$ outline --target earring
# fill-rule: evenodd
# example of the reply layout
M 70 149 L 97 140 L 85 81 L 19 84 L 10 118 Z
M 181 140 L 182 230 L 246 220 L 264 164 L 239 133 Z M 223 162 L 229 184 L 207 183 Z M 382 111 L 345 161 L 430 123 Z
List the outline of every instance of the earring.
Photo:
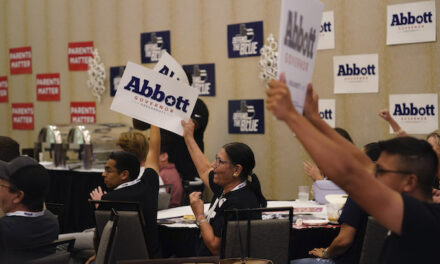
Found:
M 236 177 L 238 176 L 237 173 L 233 173 L 233 176 Z

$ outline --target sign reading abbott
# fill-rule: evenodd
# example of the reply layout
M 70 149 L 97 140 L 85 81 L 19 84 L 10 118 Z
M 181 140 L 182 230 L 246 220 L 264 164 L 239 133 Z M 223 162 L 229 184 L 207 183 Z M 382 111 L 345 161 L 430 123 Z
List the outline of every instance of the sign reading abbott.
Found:
M 307 86 L 309 82 L 311 82 L 316 54 L 317 43 L 318 41 L 322 18 L 323 4 L 318 0 L 282 0 L 281 13 L 278 64 L 278 76 L 282 73 L 286 73 L 286 79 L 291 95 L 292 102 L 298 111 L 302 114 Z
M 434 93 L 435 94 L 398 94 L 389 96 L 389 112 L 400 126 L 404 130 L 409 134 L 426 134 L 438 129 L 438 94 Z M 390 133 L 392 133 L 392 129 L 390 126 Z
M 335 99 L 319 99 L 319 100 L 318 104 L 320 117 L 330 126 L 335 129 L 335 120 L 336 116 L 335 105 Z
M 379 73 L 378 54 L 369 54 L 365 55 L 339 56 L 334 56 L 334 93 L 344 94 L 345 93 L 377 93 L 379 88 L 378 86 L 379 80 Z
M 183 128 L 181 125 L 181 119 L 188 121 L 192 112 L 198 96 L 197 90 L 181 82 L 132 62 L 128 62 L 110 109 L 143 121 L 183 136 Z
M 334 49 L 335 47 L 335 41 L 334 20 L 334 12 L 332 11 L 326 11 L 328 12 L 323 12 L 322 20 L 321 24 L 319 38 L 317 50 Z
M 426 1 L 422 2 L 418 2 L 412 3 L 391 5 L 387 6 L 387 45 L 410 43 L 426 42 L 435 41 L 436 39 L 436 14 L 435 1 Z

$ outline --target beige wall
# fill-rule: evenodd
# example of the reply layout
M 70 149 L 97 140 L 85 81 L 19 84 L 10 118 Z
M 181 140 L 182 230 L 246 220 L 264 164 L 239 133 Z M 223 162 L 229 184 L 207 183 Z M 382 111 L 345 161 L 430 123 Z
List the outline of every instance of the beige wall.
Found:
M 0 76 L 7 75 L 9 80 L 9 103 L 0 103 L 0 135 L 8 135 L 20 142 L 22 147 L 32 147 L 41 127 L 48 124 L 68 123 L 70 119 L 69 110 L 70 101 L 92 101 L 93 97 L 86 86 L 87 72 L 69 72 L 67 62 L 67 42 L 94 41 L 108 70 L 110 66 L 125 65 L 128 60 L 140 63 L 140 33 L 155 31 L 171 30 L 171 53 L 182 64 L 205 63 L 216 63 L 217 97 L 203 97 L 210 111 L 210 119 L 205 138 L 206 153 L 211 160 L 224 143 L 232 141 L 242 141 L 250 145 L 256 154 L 257 166 L 255 171 L 261 180 L 265 195 L 271 199 L 296 199 L 296 185 L 312 183 L 304 174 L 301 162 L 308 157 L 297 140 L 282 123 L 275 121 L 270 113 L 266 112 L 266 135 L 229 135 L 227 131 L 227 100 L 264 98 L 265 87 L 258 79 L 258 57 L 227 59 L 226 30 L 228 24 L 264 20 L 264 36 L 271 34 L 278 35 L 280 1 L 276 0 L 69 0 L 0 0 Z M 336 39 L 336 49 L 318 52 L 313 80 L 314 86 L 322 98 L 335 98 L 337 115 L 336 125 L 348 129 L 358 147 L 369 142 L 390 137 L 386 124 L 376 116 L 379 109 L 388 107 L 388 94 L 399 93 L 438 93 L 440 82 L 440 47 L 438 42 L 392 46 L 386 46 L 386 6 L 390 4 L 412 2 L 407 0 L 394 1 L 370 0 L 323 0 L 326 10 L 334 10 Z M 378 53 L 380 66 L 379 94 L 333 95 L 333 55 Z M 61 102 L 36 102 L 35 73 L 61 72 Z M 34 102 L 35 116 L 35 131 L 11 130 L 11 102 Z M 9 48 L 32 46 L 33 73 L 28 75 L 9 75 Z M 101 104 L 97 104 L 97 122 L 129 122 L 128 118 L 109 110 L 112 99 L 107 90 Z M 437 1 L 437 35 L 439 35 L 439 5 Z

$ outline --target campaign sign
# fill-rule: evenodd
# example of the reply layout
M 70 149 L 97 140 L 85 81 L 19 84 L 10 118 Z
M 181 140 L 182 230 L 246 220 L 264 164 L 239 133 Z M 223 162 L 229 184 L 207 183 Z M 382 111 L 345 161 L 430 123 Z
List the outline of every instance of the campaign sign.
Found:
M 282 73 L 286 73 L 286 81 L 290 91 L 292 101 L 298 112 L 302 113 L 303 109 L 307 86 L 311 82 L 316 54 L 317 45 L 322 18 L 323 4 L 318 0 L 282 0 L 279 41 L 278 62 L 278 76 Z
M 189 85 L 188 77 L 187 76 L 184 70 L 180 64 L 165 50 L 163 50 L 162 53 L 161 57 L 159 61 L 155 66 L 153 70 L 167 76 L 176 80 L 181 81 L 186 84 Z
M 259 99 L 255 100 L 228 100 L 228 125 L 230 134 L 264 134 L 264 99 Z
M 387 45 L 426 42 L 436 41 L 436 14 L 435 1 L 425 1 L 419 2 L 391 5 L 387 5 Z
M 0 103 L 4 102 L 8 102 L 8 80 L 7 76 L 0 76 Z
M 36 77 L 36 86 L 37 100 L 40 101 L 59 101 L 60 99 L 60 74 L 58 73 L 48 73 L 44 74 L 37 74 Z
M 29 46 L 27 47 L 12 48 L 9 50 L 10 66 L 10 71 L 11 75 L 14 74 L 27 74 L 32 73 L 32 56 L 31 47 Z
M 164 50 L 171 54 L 170 43 L 170 31 L 162 31 L 158 32 L 141 33 L 141 44 L 140 42 L 141 49 L 141 63 L 147 63 L 158 62 L 161 57 L 163 49 Z
M 18 130 L 33 130 L 34 128 L 34 110 L 33 103 L 12 103 L 12 128 Z
M 72 42 L 68 43 L 68 56 L 69 70 L 72 71 L 87 71 L 88 69 L 88 63 L 89 59 L 94 57 L 93 54 L 94 49 L 93 42 L 94 41 L 90 41 L 88 42 Z
M 125 66 L 113 66 L 115 67 L 110 67 L 110 94 L 113 98 L 114 95 L 115 97 L 116 91 L 122 78 L 125 68 Z
M 111 110 L 124 114 L 178 134 L 183 136 L 183 128 L 181 124 L 181 119 L 188 121 L 195 105 L 198 95 L 197 90 L 186 84 L 181 81 L 178 81 L 165 75 L 132 62 L 128 62 L 124 73 L 111 106 Z
M 233 58 L 255 56 L 260 56 L 260 49 L 264 46 L 263 33 L 263 21 L 256 21 L 258 22 L 253 22 L 234 24 L 228 25 L 227 29 L 228 53 L 228 58 Z
M 389 96 L 389 111 L 392 116 L 399 125 L 404 130 L 409 134 L 426 134 L 438 129 L 438 96 L 437 92 L 432 94 L 395 94 Z M 394 132 L 390 126 L 390 133 Z
M 72 102 L 70 103 L 71 123 L 76 124 L 92 124 L 96 123 L 96 106 L 95 102 Z
M 215 87 L 215 64 L 211 63 L 212 64 L 203 64 L 183 65 L 183 68 L 191 74 L 193 83 L 192 82 L 192 87 L 196 89 L 200 92 L 199 96 L 215 96 L 216 92 Z
M 378 54 L 367 54 L 363 55 L 341 56 L 336 56 L 333 58 L 334 64 L 334 93 L 338 94 L 351 93 L 377 93 L 379 89 L 379 71 Z
M 320 30 L 320 34 L 317 49 L 319 50 L 334 49 L 335 47 L 335 41 L 334 20 L 334 12 L 332 11 L 326 11 L 328 12 L 323 12 L 321 25 Z
M 318 103 L 319 113 L 321 117 L 327 124 L 333 128 L 335 127 L 336 112 L 335 105 L 335 99 L 319 99 Z

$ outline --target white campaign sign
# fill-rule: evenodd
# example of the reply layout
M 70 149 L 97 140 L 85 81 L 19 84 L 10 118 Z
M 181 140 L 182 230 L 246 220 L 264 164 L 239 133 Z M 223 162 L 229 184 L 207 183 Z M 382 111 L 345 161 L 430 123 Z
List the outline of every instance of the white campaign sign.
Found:
M 159 61 L 155 66 L 153 70 L 157 72 L 161 73 L 171 78 L 181 81 L 189 86 L 189 82 L 187 76 L 182 67 L 166 50 L 162 50 L 162 54 L 160 59 Z
M 278 78 L 281 73 L 286 73 L 286 79 L 291 95 L 293 104 L 298 111 L 302 114 L 306 91 L 308 83 L 311 82 L 316 54 L 316 51 L 322 17 L 323 5 L 319 0 L 282 0 L 279 41 L 278 68 Z
M 198 95 L 198 91 L 190 86 L 179 81 L 175 80 L 155 71 L 136 64 L 132 62 L 128 62 L 111 106 L 111 110 L 124 114 L 178 134 L 183 136 L 183 128 L 181 124 L 181 119 L 188 121 L 195 105 Z
M 367 55 L 337 56 L 333 57 L 334 65 L 334 93 L 338 94 L 347 93 L 377 93 L 379 89 L 379 71 L 378 54 L 365 54 Z
M 335 43 L 334 12 L 332 11 L 326 11 L 328 12 L 323 12 L 323 13 L 320 30 L 320 34 L 317 49 L 319 50 L 334 49 L 335 47 Z
M 389 96 L 389 112 L 395 120 L 401 127 L 404 130 L 409 134 L 427 134 L 437 129 L 438 129 L 438 96 L 437 92 L 432 94 L 397 94 Z M 394 132 L 390 126 L 390 133 Z
M 335 128 L 336 111 L 335 108 L 335 99 L 319 99 L 318 103 L 319 113 L 321 117 L 327 124 L 333 128 Z
M 424 1 L 422 2 L 418 2 L 402 4 L 390 5 L 387 6 L 387 45 L 411 43 L 428 42 L 436 41 L 436 14 L 435 1 Z

